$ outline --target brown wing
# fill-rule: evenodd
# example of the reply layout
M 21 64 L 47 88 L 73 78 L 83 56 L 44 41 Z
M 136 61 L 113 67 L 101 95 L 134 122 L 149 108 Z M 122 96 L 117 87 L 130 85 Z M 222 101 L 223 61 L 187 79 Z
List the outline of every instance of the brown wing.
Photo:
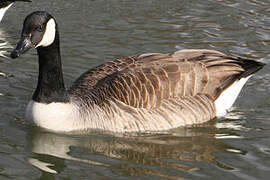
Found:
M 241 66 L 240 61 L 234 58 L 226 56 L 220 52 L 209 50 L 184 50 L 169 54 L 152 53 L 150 54 L 143 54 L 139 56 L 134 56 L 109 62 L 102 65 L 83 74 L 74 84 L 69 91 L 73 96 L 88 99 L 94 99 L 94 102 L 99 104 L 104 102 L 105 100 L 116 99 L 132 107 L 150 109 L 158 108 L 163 100 L 174 98 L 182 98 L 199 94 L 205 94 L 214 99 L 218 97 L 222 90 L 232 83 L 240 74 L 244 72 L 244 68 Z

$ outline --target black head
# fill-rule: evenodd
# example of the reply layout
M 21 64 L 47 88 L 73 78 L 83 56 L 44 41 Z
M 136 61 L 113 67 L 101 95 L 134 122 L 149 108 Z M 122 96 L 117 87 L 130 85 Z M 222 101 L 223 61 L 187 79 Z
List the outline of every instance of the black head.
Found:
M 11 58 L 16 58 L 31 48 L 36 48 L 45 47 L 49 46 L 54 42 L 57 30 L 57 25 L 54 18 L 51 15 L 44 11 L 38 11 L 32 13 L 25 18 L 21 35 L 21 38 L 16 47 L 12 52 L 11 54 Z
M 30 0 L 1 0 L 0 3 L 0 8 L 4 8 L 8 6 L 16 1 L 30 2 L 32 1 Z

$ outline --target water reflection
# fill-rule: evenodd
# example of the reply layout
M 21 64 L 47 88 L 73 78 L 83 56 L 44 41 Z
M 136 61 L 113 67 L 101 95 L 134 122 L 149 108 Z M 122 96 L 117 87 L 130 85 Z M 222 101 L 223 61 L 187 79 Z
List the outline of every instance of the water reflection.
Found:
M 222 140 L 216 137 L 218 129 L 213 126 L 210 130 L 211 133 L 207 137 L 205 132 L 199 132 L 197 127 L 195 132 L 193 128 L 179 128 L 169 133 L 171 134 L 150 135 L 130 137 L 126 136 L 118 137 L 107 135 L 96 134 L 84 136 L 69 136 L 56 134 L 45 132 L 36 132 L 30 137 L 32 142 L 31 149 L 35 154 L 29 161 L 34 166 L 46 172 L 53 173 L 60 173 L 66 169 L 68 165 L 61 165 L 62 168 L 57 167 L 59 163 L 53 163 L 58 160 L 70 160 L 85 163 L 99 167 L 110 167 L 129 176 L 135 175 L 146 175 L 171 178 L 182 177 L 183 172 L 192 173 L 202 168 L 200 163 L 209 163 L 225 170 L 232 170 L 235 169 L 219 162 L 215 156 L 215 153 L 222 152 L 227 152 L 238 153 L 242 151 L 225 144 Z
M 12 48 L 12 47 L 9 42 L 8 43 L 6 36 L 7 38 L 7 36 L 6 32 L 2 29 L 0 27 L 0 57 L 5 58 L 9 57 L 8 56 L 8 50 Z
M 6 30 L 4 30 L 0 28 L 0 64 L 1 62 L 1 61 L 7 59 L 9 55 L 8 50 L 12 48 L 12 47 L 8 41 L 7 39 L 7 35 L 5 31 Z M 10 75 L 2 71 L 5 71 L 0 68 L 0 77 L 4 77 L 6 78 Z M 0 92 L 0 96 L 4 96 L 4 94 Z

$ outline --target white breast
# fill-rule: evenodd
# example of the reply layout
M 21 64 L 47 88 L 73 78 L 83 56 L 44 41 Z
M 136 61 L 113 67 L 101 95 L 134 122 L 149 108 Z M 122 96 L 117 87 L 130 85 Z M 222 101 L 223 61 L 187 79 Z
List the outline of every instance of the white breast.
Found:
M 55 131 L 71 131 L 75 129 L 79 129 L 83 125 L 80 120 L 76 105 L 75 105 L 71 103 L 52 103 L 48 104 L 40 103 L 34 101 L 30 101 L 27 107 L 26 112 L 26 119 L 31 121 L 38 126 Z
M 97 106 L 94 106 L 94 108 L 90 108 L 86 111 L 81 111 L 76 104 L 71 102 L 67 103 L 49 103 L 49 104 L 34 102 L 36 101 L 31 100 L 28 105 L 26 111 L 25 118 L 36 125 L 51 131 L 62 132 L 79 131 L 88 129 L 92 129 L 109 130 L 114 131 L 115 127 L 111 125 L 110 119 L 107 113 Z

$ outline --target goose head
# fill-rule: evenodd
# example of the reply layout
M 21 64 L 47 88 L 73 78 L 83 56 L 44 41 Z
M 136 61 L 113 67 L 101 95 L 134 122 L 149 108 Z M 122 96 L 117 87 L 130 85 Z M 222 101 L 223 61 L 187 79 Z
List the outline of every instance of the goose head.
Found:
M 16 47 L 12 52 L 11 54 L 11 58 L 16 58 L 27 51 L 32 48 L 38 49 L 42 48 L 47 47 L 53 44 L 56 38 L 57 32 L 57 25 L 55 20 L 51 15 L 46 12 L 42 11 L 38 11 L 32 13 L 25 18 L 21 35 L 21 37 Z

